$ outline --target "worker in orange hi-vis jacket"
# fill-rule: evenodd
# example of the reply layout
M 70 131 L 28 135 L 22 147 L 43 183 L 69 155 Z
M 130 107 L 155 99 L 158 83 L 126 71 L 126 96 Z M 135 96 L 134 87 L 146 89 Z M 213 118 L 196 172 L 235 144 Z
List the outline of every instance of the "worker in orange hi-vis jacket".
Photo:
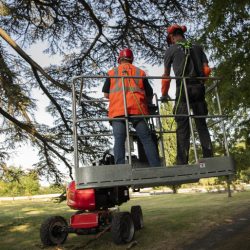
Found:
M 186 26 L 182 26 L 175 24 L 167 28 L 167 34 L 168 32 L 167 41 L 169 46 L 166 51 L 164 58 L 164 72 L 163 77 L 168 77 L 170 74 L 171 65 L 176 77 L 208 77 L 211 71 L 209 67 L 207 58 L 201 46 L 196 44 L 192 44 L 185 39 Z M 177 165 L 188 164 L 190 143 L 190 130 L 188 116 L 176 116 L 175 120 L 177 124 L 177 152 L 176 163 Z M 194 115 L 208 115 L 207 105 L 205 99 L 205 91 L 204 80 L 200 80 L 193 78 L 186 80 L 188 94 L 190 105 Z M 196 118 L 195 122 L 201 143 L 203 155 L 203 157 L 213 157 L 213 152 L 211 140 L 205 118 Z M 176 100 L 174 110 L 174 114 L 179 115 L 187 115 L 188 113 L 184 88 L 183 80 L 176 80 Z M 171 80 L 166 78 L 162 80 L 162 101 L 166 100 L 167 98 Z
M 129 120 L 132 124 L 142 144 L 150 166 L 155 167 L 161 166 L 157 148 L 157 147 L 152 138 L 151 133 L 148 127 L 146 119 L 142 118 L 133 118 L 133 115 L 149 115 L 147 103 L 149 99 L 152 99 L 153 95 L 153 91 L 148 81 L 145 77 L 146 75 L 144 71 L 133 65 L 133 53 L 130 49 L 126 48 L 122 50 L 121 49 L 118 60 L 119 65 L 108 71 L 108 74 L 111 78 L 106 79 L 102 91 L 105 97 L 109 99 L 109 118 L 125 117 L 125 113 L 122 83 L 122 78 L 113 78 L 115 76 L 127 76 L 144 77 L 142 78 L 124 78 L 124 85 L 127 108 L 127 112 L 129 116 Z M 125 151 L 126 129 L 125 122 L 122 120 L 113 120 L 111 123 L 113 128 L 114 138 L 114 152 L 115 164 L 125 164 Z

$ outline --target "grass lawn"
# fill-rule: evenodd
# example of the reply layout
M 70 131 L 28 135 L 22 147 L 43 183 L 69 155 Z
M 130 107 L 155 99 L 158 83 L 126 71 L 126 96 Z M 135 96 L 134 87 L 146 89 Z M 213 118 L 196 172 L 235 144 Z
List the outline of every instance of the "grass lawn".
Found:
M 244 191 L 246 192 L 234 193 L 232 198 L 227 198 L 227 193 L 219 194 L 178 194 L 158 195 L 142 198 L 134 198 L 127 203 L 121 206 L 121 211 L 130 211 L 131 205 L 141 205 L 143 211 L 145 228 L 140 231 L 136 232 L 135 239 L 138 243 L 133 249 L 172 249 L 176 250 L 202 236 L 215 227 L 224 223 L 230 223 L 232 217 L 242 212 L 250 209 L 250 191 Z M 39 234 L 40 225 L 45 218 L 52 215 L 60 215 L 69 218 L 74 211 L 68 208 L 65 203 L 58 204 L 51 201 L 16 201 L 6 202 L 0 201 L 0 250 L 21 249 L 42 249 Z M 99 239 L 91 242 L 84 248 L 87 242 L 91 240 L 94 236 L 79 236 L 70 234 L 65 244 L 59 247 L 47 248 L 46 249 L 109 249 L 126 249 L 126 246 L 117 246 L 112 243 L 111 234 L 107 233 Z

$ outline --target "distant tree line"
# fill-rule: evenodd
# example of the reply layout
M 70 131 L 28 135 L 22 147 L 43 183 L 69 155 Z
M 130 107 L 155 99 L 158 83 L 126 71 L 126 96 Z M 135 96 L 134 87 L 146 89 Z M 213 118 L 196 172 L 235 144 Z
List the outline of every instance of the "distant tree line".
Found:
M 65 190 L 65 186 L 61 184 L 61 185 L 57 184 L 57 185 L 54 184 L 47 187 L 41 187 L 39 180 L 39 176 L 35 170 L 24 170 L 20 167 L 8 166 L 4 165 L 0 170 L 0 196 L 9 196 L 13 197 L 18 196 L 26 196 L 42 194 L 61 193 Z
M 33 170 L 24 170 L 20 167 L 10 166 L 5 166 L 0 169 L 0 197 L 8 197 L 27 196 L 47 194 L 61 194 L 62 198 L 65 193 L 66 188 L 66 184 L 51 184 L 48 186 L 41 186 L 38 174 Z M 214 178 L 202 179 L 199 183 L 180 185 L 167 185 L 172 190 L 174 194 L 178 193 L 178 189 L 182 187 L 196 187 L 199 185 L 206 188 L 208 192 L 211 190 L 217 189 L 219 191 L 226 189 L 226 183 L 225 178 L 222 177 L 218 178 Z M 243 172 L 237 179 L 237 181 L 232 181 L 232 188 L 237 189 L 239 184 L 244 183 L 250 183 L 250 171 Z M 164 188 L 162 187 L 154 187 L 155 190 Z M 58 197 L 58 201 L 61 199 Z

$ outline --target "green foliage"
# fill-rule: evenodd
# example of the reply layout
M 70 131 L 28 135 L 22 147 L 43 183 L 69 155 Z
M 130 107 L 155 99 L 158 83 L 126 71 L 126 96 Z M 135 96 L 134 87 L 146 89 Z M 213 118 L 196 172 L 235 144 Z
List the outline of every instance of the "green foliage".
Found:
M 0 16 L 6 16 L 10 14 L 10 10 L 1 0 L 0 5 Z
M 233 148 L 232 149 L 232 154 L 234 159 L 236 163 L 237 169 L 237 178 L 247 183 L 250 181 L 250 152 L 249 148 L 250 147 L 246 148 L 246 144 L 239 144 Z
M 227 184 L 225 180 L 223 180 L 223 178 L 212 177 L 212 178 L 201 179 L 199 182 L 207 191 L 208 192 L 210 192 L 216 190 L 218 192 L 225 191 L 227 187 Z
M 168 186 L 173 192 L 173 194 L 177 194 L 178 193 L 178 189 L 180 189 L 182 185 L 168 185 Z
M 66 188 L 65 189 L 65 185 L 61 184 L 53 184 L 47 187 L 41 187 L 39 190 L 39 194 L 56 194 L 60 193 L 60 194 L 64 192 Z
M 250 166 L 248 169 L 244 170 L 243 169 L 240 173 L 240 179 L 245 183 L 250 183 Z
M 2 174 L 0 180 L 0 196 L 14 196 L 33 195 L 38 194 L 40 186 L 39 182 L 38 175 L 35 171 L 28 171 L 26 172 L 19 167 L 19 168 L 12 166 L 9 167 L 5 166 L 2 169 Z
M 29 174 L 25 174 L 20 180 L 20 184 L 21 183 L 24 190 L 24 194 L 27 195 L 34 195 L 38 193 L 39 191 L 40 186 L 38 176 L 36 172 L 35 171 L 31 171 L 27 173 Z
M 175 117 L 168 117 L 162 119 L 162 125 L 163 131 L 167 132 L 163 134 L 164 150 L 166 162 L 166 165 L 174 165 L 176 160 L 176 146 L 177 148 L 176 141 L 176 131 L 175 133 L 176 128 L 176 124 L 174 118 Z M 172 115 L 173 113 L 173 108 L 174 108 L 171 102 L 170 101 L 165 103 L 161 104 L 160 110 L 160 114 L 163 115 Z M 168 187 L 172 190 L 174 194 L 178 193 L 178 189 L 181 188 L 181 185 L 168 185 Z
M 176 135 L 175 131 L 176 129 L 176 125 L 173 117 L 162 118 L 162 125 L 163 131 L 168 132 L 163 134 L 164 148 L 165 153 L 166 165 L 172 165 L 175 163 L 176 153 Z M 169 115 L 173 114 L 173 106 L 171 102 L 167 102 L 162 104 L 161 105 L 160 110 L 160 114 L 163 115 Z
M 213 74 L 223 79 L 219 84 L 219 90 L 221 99 L 222 113 L 230 116 L 226 128 L 229 141 L 230 151 L 236 160 L 238 173 L 239 172 L 238 176 L 250 167 L 249 160 L 250 134 L 250 80 L 250 66 L 249 62 L 250 56 L 250 39 L 249 41 L 250 31 L 249 19 L 250 11 L 250 4 L 248 0 L 237 1 L 231 0 L 227 1 L 213 0 L 209 0 L 205 1 L 201 0 L 200 2 L 203 6 L 199 13 L 199 17 L 204 23 L 201 28 L 197 30 L 197 34 L 200 39 L 208 50 L 210 51 L 211 57 L 215 66 Z M 219 137 L 217 142 L 221 141 L 221 127 L 216 127 L 215 132 Z M 209 98 L 210 111 L 215 104 L 215 99 Z M 242 141 L 245 144 L 244 148 L 238 146 Z

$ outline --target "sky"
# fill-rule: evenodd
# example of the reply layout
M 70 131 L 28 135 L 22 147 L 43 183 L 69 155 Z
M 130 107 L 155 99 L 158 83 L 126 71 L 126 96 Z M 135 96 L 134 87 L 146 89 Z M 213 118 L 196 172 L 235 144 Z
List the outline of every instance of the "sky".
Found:
M 32 168 L 32 165 L 38 161 L 37 151 L 30 145 L 22 145 L 21 147 L 14 151 L 7 163 L 9 165 L 20 166 L 26 169 Z M 61 57 L 57 55 L 51 56 L 47 54 L 43 53 L 43 51 L 46 47 L 46 44 L 38 43 L 30 47 L 25 49 L 25 52 L 35 61 L 41 66 L 44 67 L 48 66 L 51 64 L 57 64 L 61 62 Z M 47 125 L 51 124 L 52 120 L 50 114 L 46 111 L 46 107 L 49 102 L 46 96 L 44 95 L 37 89 L 33 93 L 33 97 L 38 100 L 37 107 L 38 107 L 37 114 L 36 118 L 39 123 L 47 124 Z M 145 64 L 141 61 L 135 60 L 134 64 L 139 67 L 143 67 L 147 75 L 152 76 L 161 76 L 163 72 L 163 66 L 152 66 L 148 64 Z M 160 97 L 161 95 L 161 80 L 153 80 L 153 88 L 155 93 Z M 172 84 L 170 88 L 170 92 L 169 93 L 172 98 L 175 94 L 175 83 L 172 79 Z M 100 97 L 103 96 L 101 92 L 101 88 L 100 87 L 98 93 L 97 93 Z
M 20 166 L 26 169 L 32 168 L 32 165 L 38 161 L 37 152 L 30 144 L 23 145 L 12 153 L 10 158 L 7 163 L 9 165 Z M 45 49 L 45 45 L 41 44 L 42 43 L 38 43 L 28 48 L 24 49 L 27 54 L 36 62 L 43 67 L 49 66 L 51 64 L 55 64 L 60 62 L 61 58 L 58 56 L 51 56 L 43 53 L 43 49 Z M 37 107 L 37 114 L 36 118 L 37 122 L 46 124 L 48 125 L 52 123 L 51 115 L 45 110 L 49 102 L 48 98 L 44 95 L 38 90 L 33 91 L 32 96 L 33 98 L 38 100 Z

